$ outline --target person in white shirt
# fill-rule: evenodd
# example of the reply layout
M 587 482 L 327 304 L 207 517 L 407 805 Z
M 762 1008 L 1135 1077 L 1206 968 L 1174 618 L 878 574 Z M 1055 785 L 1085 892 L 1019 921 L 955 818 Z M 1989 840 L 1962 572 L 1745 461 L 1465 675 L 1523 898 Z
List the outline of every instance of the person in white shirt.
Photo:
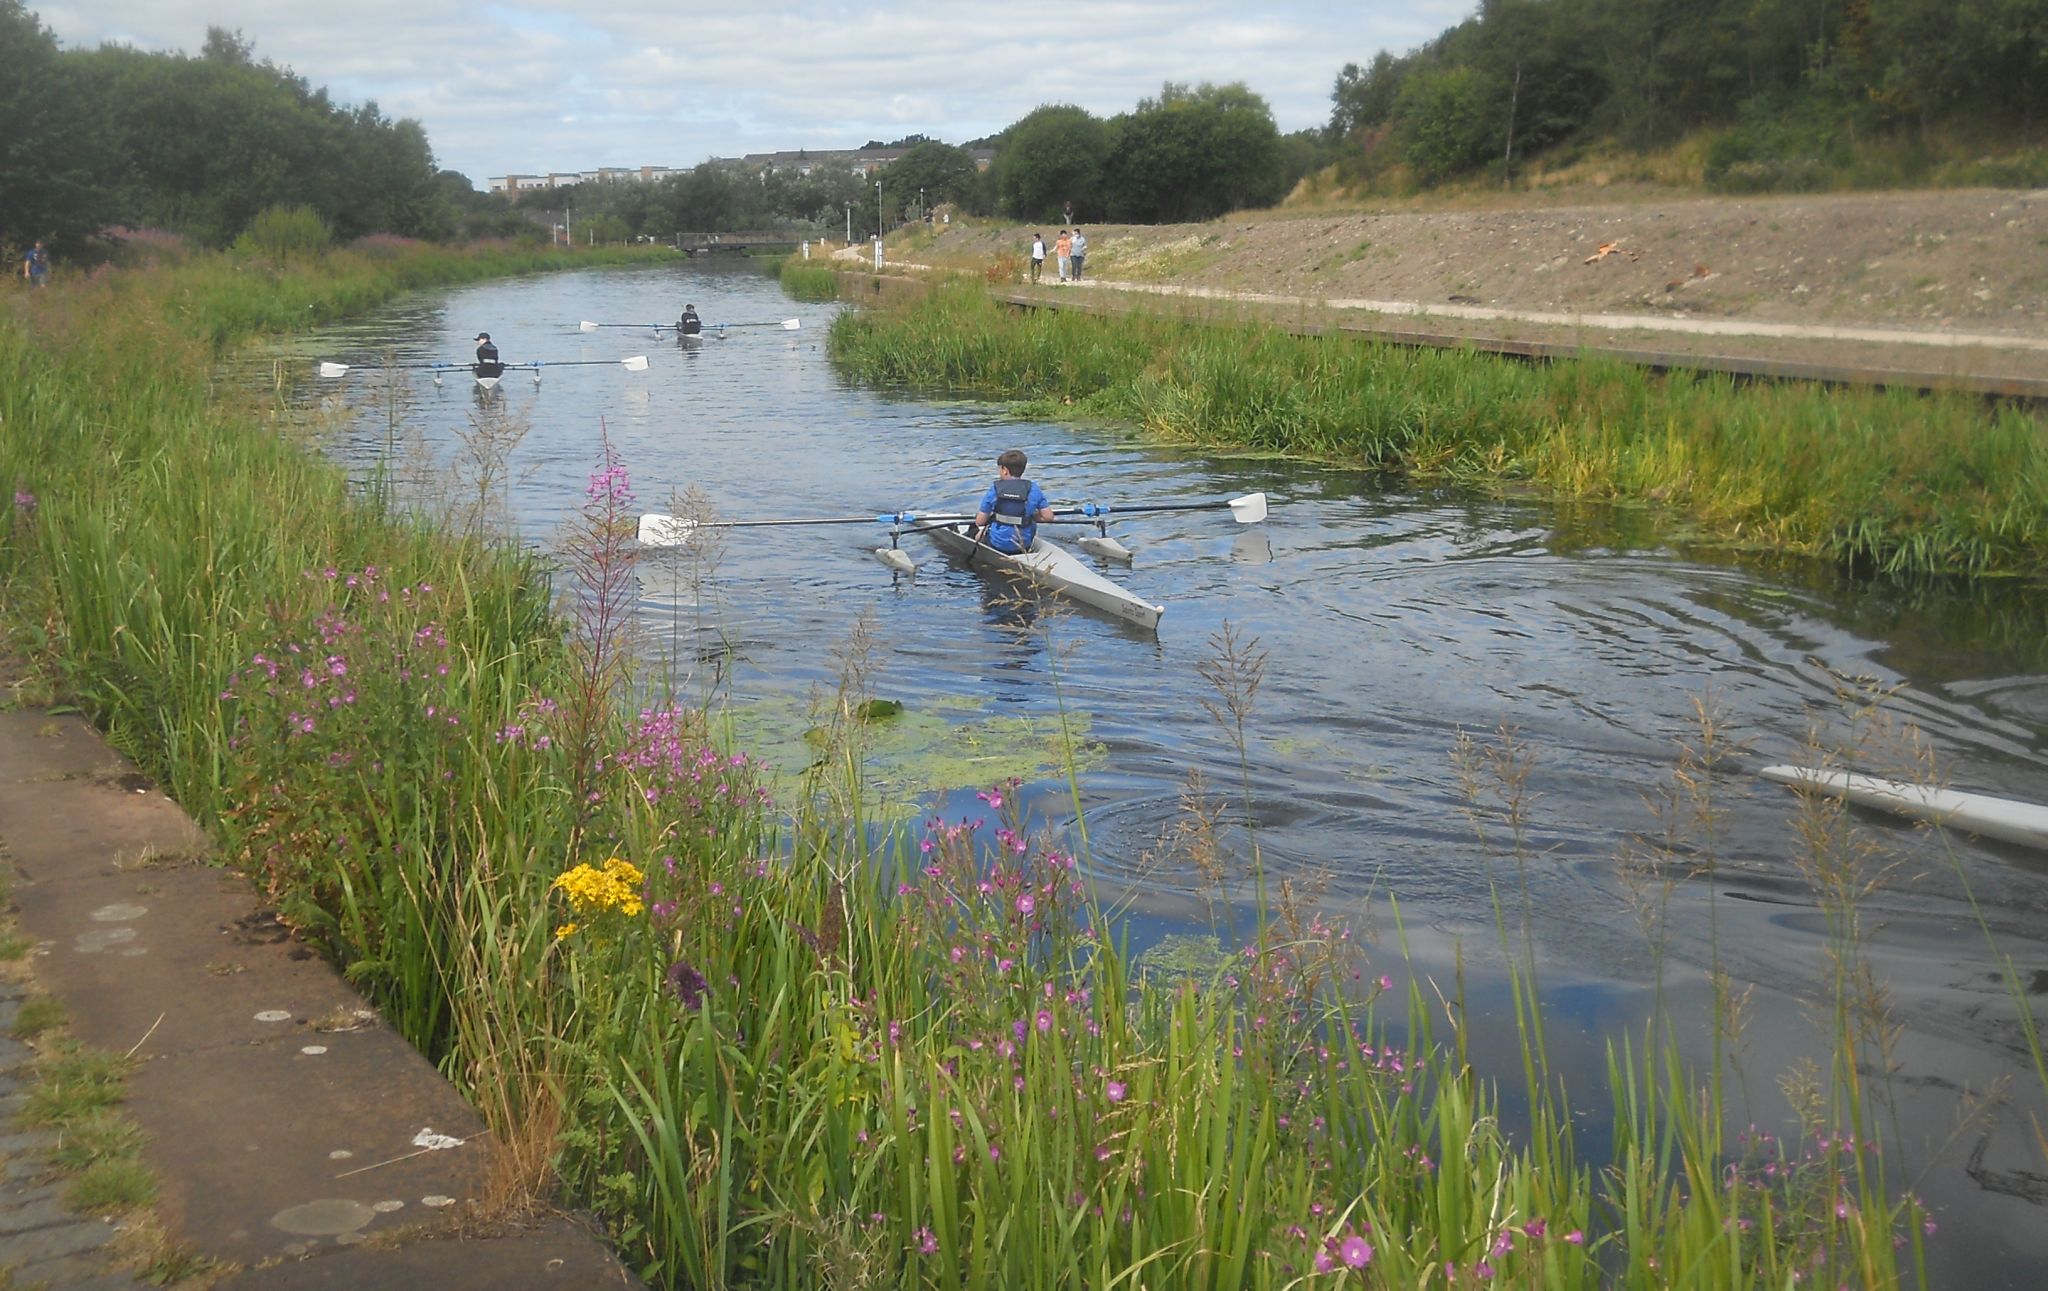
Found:
M 1038 284 L 1046 254 L 1046 248 L 1042 233 L 1034 233 L 1030 251 L 1030 281 L 1034 284 Z

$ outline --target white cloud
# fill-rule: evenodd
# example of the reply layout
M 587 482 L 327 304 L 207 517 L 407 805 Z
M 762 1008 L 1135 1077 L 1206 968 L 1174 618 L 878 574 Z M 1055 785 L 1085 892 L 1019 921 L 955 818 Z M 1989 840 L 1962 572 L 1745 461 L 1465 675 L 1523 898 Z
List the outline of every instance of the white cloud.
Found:
M 958 142 L 992 133 L 1046 102 L 1073 102 L 1104 116 L 1126 110 L 1166 82 L 1243 81 L 1268 100 L 1283 131 L 1318 125 L 1328 118 L 1330 90 L 1343 63 L 1368 61 L 1380 48 L 1406 51 L 1471 13 L 1477 0 L 1413 0 L 1400 4 L 1276 0 L 1257 10 L 1207 0 L 1140 0 L 1033 7 L 965 0 L 913 9 L 864 1 L 770 0 L 730 8 L 692 9 L 667 0 L 506 0 L 481 6 L 445 0 L 363 0 L 343 5 L 230 0 L 93 0 L 41 7 L 37 13 L 68 46 L 118 40 L 144 49 L 197 50 L 209 25 L 241 30 L 261 56 L 286 65 L 346 103 L 373 100 L 389 115 L 421 119 L 442 163 L 470 176 L 639 164 L 691 165 L 708 156 L 790 147 L 831 148 L 918 132 Z

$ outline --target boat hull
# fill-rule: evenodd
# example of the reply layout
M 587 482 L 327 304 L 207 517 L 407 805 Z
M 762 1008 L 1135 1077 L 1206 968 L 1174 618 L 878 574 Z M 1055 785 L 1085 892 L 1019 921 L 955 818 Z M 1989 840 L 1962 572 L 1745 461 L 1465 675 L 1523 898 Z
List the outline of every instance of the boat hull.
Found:
M 924 531 L 948 553 L 970 560 L 973 567 L 1000 572 L 1060 594 L 1090 608 L 1147 629 L 1155 630 L 1165 607 L 1143 601 L 1041 535 L 1029 551 L 1015 556 L 997 551 L 972 539 L 965 526 L 932 528 Z
M 1960 792 L 1847 772 L 1783 765 L 1764 767 L 1758 772 L 1762 777 L 1797 788 L 1831 795 L 1857 804 L 1939 824 L 1942 828 L 2048 850 L 2048 807 L 1980 794 Z

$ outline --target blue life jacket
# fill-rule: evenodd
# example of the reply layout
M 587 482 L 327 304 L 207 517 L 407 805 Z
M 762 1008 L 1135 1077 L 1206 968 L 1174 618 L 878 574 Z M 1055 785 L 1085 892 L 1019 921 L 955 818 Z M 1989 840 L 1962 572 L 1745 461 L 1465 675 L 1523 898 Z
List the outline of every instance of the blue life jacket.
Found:
M 1023 478 L 1001 478 L 994 483 L 996 497 L 990 511 L 992 544 L 1001 548 L 1002 543 L 993 540 L 999 536 L 993 531 L 999 526 L 1008 528 L 1014 541 L 1016 552 L 1028 549 L 1035 540 L 1035 519 L 1030 508 L 1031 482 Z

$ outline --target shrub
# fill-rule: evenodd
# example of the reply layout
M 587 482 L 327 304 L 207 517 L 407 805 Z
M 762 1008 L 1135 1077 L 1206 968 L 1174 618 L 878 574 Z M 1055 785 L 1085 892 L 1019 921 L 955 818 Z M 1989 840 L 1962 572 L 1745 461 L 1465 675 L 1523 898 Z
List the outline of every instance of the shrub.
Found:
M 329 226 L 312 208 L 299 204 L 266 207 L 252 221 L 248 229 L 234 241 L 233 250 L 238 255 L 284 263 L 295 259 L 319 256 L 331 245 L 332 235 Z

